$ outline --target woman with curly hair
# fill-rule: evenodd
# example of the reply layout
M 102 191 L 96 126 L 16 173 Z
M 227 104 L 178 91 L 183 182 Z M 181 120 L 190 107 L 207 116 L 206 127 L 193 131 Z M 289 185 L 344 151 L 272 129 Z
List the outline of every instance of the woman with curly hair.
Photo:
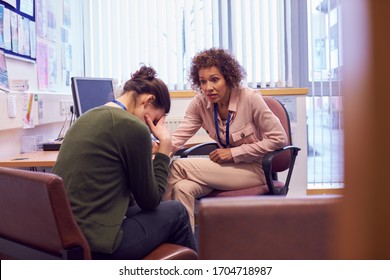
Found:
M 162 243 L 174 243 L 197 250 L 186 209 L 179 201 L 161 201 L 166 188 L 170 160 L 171 140 L 170 132 L 164 124 L 165 116 L 170 110 L 171 101 L 167 87 L 163 81 L 157 78 L 155 70 L 150 67 L 142 66 L 125 84 L 121 96 L 103 106 L 89 110 L 76 120 L 65 136 L 53 172 L 63 179 L 74 215 L 91 248 L 93 259 L 141 259 Z M 159 141 L 159 145 L 156 149 L 153 158 L 151 132 Z
M 223 190 L 231 190 L 242 189 L 263 184 L 265 179 L 261 163 L 262 157 L 266 153 L 285 146 L 287 142 L 287 137 L 279 120 L 267 106 L 260 93 L 256 90 L 239 85 L 245 76 L 245 71 L 233 56 L 223 49 L 212 48 L 198 53 L 192 60 L 189 77 L 193 89 L 199 91 L 188 107 L 183 121 L 180 126 L 172 135 L 172 153 L 177 150 L 202 127 L 218 144 L 219 148 L 211 152 L 208 158 L 190 158 L 174 160 L 171 164 L 167 190 L 163 199 L 172 199 L 180 201 L 184 204 L 190 216 L 192 229 L 194 230 L 194 207 L 195 199 L 206 195 L 214 189 Z

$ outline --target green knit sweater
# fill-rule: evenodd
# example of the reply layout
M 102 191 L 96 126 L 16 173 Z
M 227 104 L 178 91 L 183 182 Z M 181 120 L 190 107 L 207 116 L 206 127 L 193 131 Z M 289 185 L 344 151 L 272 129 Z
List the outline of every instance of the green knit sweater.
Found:
M 144 210 L 151 210 L 158 206 L 165 190 L 170 159 L 166 155 L 157 153 L 152 161 L 152 145 L 149 128 L 135 116 L 121 109 L 107 106 L 103 106 L 89 111 L 81 116 L 68 131 L 61 147 L 53 172 L 61 177 L 65 184 L 72 209 L 77 221 L 88 241 L 93 252 L 112 253 L 119 245 L 122 239 L 121 225 L 127 209 L 134 201 Z

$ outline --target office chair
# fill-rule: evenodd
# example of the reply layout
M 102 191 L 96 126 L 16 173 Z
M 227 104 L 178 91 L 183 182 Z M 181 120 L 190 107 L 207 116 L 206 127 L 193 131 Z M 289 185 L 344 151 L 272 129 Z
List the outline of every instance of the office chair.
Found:
M 43 260 L 56 259 L 92 259 L 89 245 L 74 217 L 66 193 L 62 179 L 54 174 L 0 167 L 0 203 L 1 207 L 0 216 L 0 259 L 39 259 Z M 182 246 L 171 244 L 162 244 L 149 254 L 144 259 L 198 259 L 197 253 L 190 249 Z
M 268 96 L 264 96 L 263 98 L 270 109 L 279 119 L 288 137 L 288 145 L 282 148 L 266 154 L 263 156 L 262 164 L 266 180 L 266 184 L 258 186 L 254 186 L 246 189 L 228 191 L 214 190 L 205 197 L 229 197 L 236 196 L 259 195 L 269 194 L 270 195 L 287 195 L 296 157 L 301 149 L 292 145 L 290 120 L 286 109 L 279 101 L 272 97 Z M 189 148 L 181 152 L 180 157 L 185 158 L 195 155 L 208 155 L 213 150 L 219 148 L 218 144 L 215 142 L 207 142 Z M 288 170 L 287 176 L 285 182 L 279 181 L 278 178 L 278 173 Z

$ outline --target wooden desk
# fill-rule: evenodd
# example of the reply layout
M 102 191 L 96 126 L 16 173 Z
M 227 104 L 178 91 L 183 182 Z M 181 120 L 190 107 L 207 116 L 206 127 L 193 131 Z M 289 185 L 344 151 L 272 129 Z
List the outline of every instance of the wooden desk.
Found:
M 0 162 L 0 166 L 7 167 L 53 167 L 56 161 L 59 151 L 38 151 L 36 152 L 19 154 L 9 158 L 1 159 Z M 185 145 L 185 149 L 194 145 L 208 141 L 214 141 L 206 135 L 196 135 L 189 139 Z
M 56 161 L 59 151 L 38 151 L 36 152 L 19 154 L 12 157 L 0 160 L 0 166 L 7 167 L 53 167 Z

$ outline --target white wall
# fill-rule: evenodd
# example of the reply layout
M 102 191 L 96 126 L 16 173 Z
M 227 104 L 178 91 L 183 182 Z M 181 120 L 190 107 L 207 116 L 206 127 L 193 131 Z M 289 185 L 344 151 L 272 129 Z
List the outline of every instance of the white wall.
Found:
M 12 92 L 7 94 L 3 92 L 0 92 L 0 158 L 8 157 L 17 154 L 21 152 L 21 145 L 20 140 L 22 136 L 42 135 L 45 141 L 55 139 L 64 123 L 66 116 L 60 114 L 60 101 L 66 100 L 71 102 L 72 98 L 70 94 L 61 94 L 57 93 L 53 94 L 49 94 L 43 93 L 39 94 L 35 94 L 37 98 L 43 102 L 42 118 L 38 119 L 38 102 L 34 100 L 32 108 L 32 115 L 35 124 L 34 128 L 22 128 L 22 112 L 23 110 L 22 93 L 16 92 L 18 93 Z M 16 118 L 8 118 L 7 95 L 12 95 L 16 97 Z
M 294 96 L 291 98 L 296 98 L 296 121 L 291 120 L 292 140 L 294 146 L 298 146 L 301 150 L 298 154 L 293 172 L 290 183 L 289 189 L 288 196 L 301 196 L 306 195 L 307 187 L 308 184 L 307 181 L 308 176 L 307 171 L 307 139 L 306 116 L 306 95 L 301 95 L 299 96 Z M 284 172 L 279 179 L 286 179 L 287 172 Z
M 45 38 L 37 38 L 37 40 L 56 46 L 57 84 L 51 91 L 38 89 L 38 80 L 37 67 L 36 63 L 28 62 L 12 57 L 6 57 L 6 61 L 9 80 L 27 79 L 29 83 L 28 93 L 34 93 L 37 99 L 42 100 L 43 104 L 43 117 L 38 123 L 38 102 L 34 101 L 32 109 L 35 121 L 35 128 L 22 129 L 22 92 L 13 92 L 7 93 L 0 90 L 0 158 L 6 157 L 20 152 L 20 137 L 23 135 L 29 135 L 42 134 L 47 140 L 56 137 L 65 119 L 65 115 L 60 115 L 60 101 L 72 101 L 70 86 L 66 86 L 62 79 L 61 34 L 61 29 L 63 21 L 63 9 L 61 0 L 60 5 L 55 5 L 56 21 L 57 25 L 56 42 L 52 42 Z M 82 29 L 82 19 L 81 15 L 82 11 L 82 2 L 78 0 L 70 0 L 71 8 L 71 24 L 69 41 L 72 46 L 72 76 L 84 76 L 82 45 L 83 40 Z M 8 118 L 8 109 L 7 105 L 8 95 L 16 96 L 16 118 Z

